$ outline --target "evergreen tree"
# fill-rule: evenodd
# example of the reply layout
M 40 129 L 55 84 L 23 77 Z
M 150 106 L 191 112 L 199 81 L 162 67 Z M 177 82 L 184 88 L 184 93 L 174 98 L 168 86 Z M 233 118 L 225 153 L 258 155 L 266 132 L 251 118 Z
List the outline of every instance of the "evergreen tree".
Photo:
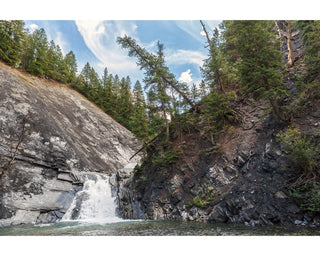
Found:
M 71 52 L 70 50 L 69 54 L 68 52 L 64 58 L 64 61 L 66 65 L 67 69 L 66 77 L 66 81 L 67 83 L 71 83 L 75 80 L 77 72 L 77 64 L 75 55 L 72 50 Z
M 26 51 L 25 62 L 24 66 L 26 70 L 27 71 L 34 75 L 38 75 L 43 76 L 47 74 L 48 74 L 48 65 L 47 54 L 48 46 L 47 37 L 44 29 L 40 29 L 36 30 L 29 36 L 28 41 L 28 47 Z
M 64 78 L 65 67 L 63 59 L 63 55 L 60 47 L 54 43 L 53 39 L 49 44 L 46 56 L 47 58 L 47 67 L 45 75 L 51 78 L 61 82 L 66 82 Z
M 151 123 L 156 124 L 155 127 L 156 129 L 160 130 L 160 127 L 157 127 L 158 124 L 165 123 L 166 128 L 167 140 L 169 139 L 169 119 L 172 118 L 173 111 L 172 106 L 172 98 L 168 94 L 169 86 L 166 80 L 161 75 L 159 70 L 148 69 L 145 74 L 145 78 L 144 80 L 146 87 L 148 90 L 148 98 L 149 106 L 152 110 L 150 111 L 151 117 Z M 159 69 L 167 70 L 167 67 L 165 65 L 163 50 L 163 45 L 158 42 L 158 49 L 156 57 L 156 62 Z M 156 120 L 156 122 L 152 121 Z
M 124 48 L 129 49 L 129 56 L 133 56 L 138 58 L 137 64 L 148 73 L 152 75 L 156 75 L 159 79 L 161 78 L 166 85 L 171 87 L 184 98 L 184 99 L 193 109 L 197 109 L 195 105 L 180 88 L 181 85 L 177 82 L 173 74 L 169 72 L 168 68 L 165 64 L 158 52 L 158 56 L 148 52 L 145 48 L 143 48 L 137 44 L 135 40 L 125 35 L 126 36 L 118 37 L 117 42 Z M 160 47 L 158 42 L 158 49 Z
M 105 68 L 104 71 L 102 78 L 102 84 L 104 88 L 104 97 L 103 108 L 107 114 L 108 113 L 110 115 L 115 116 L 116 97 L 115 97 L 112 86 L 112 79 L 113 81 L 112 75 L 109 75 L 108 72 L 107 68 Z
M 229 45 L 234 45 L 240 60 L 238 67 L 242 88 L 244 93 L 251 95 L 256 99 L 265 98 L 269 100 L 276 115 L 282 120 L 286 120 L 286 118 L 280 109 L 278 101 L 278 94 L 283 95 L 285 92 L 282 81 L 282 75 L 280 71 L 283 69 L 282 56 L 279 47 L 279 43 L 273 30 L 275 24 L 271 21 L 234 21 L 225 25 L 228 31 L 227 40 L 230 40 Z M 235 34 L 230 33 L 231 31 Z
M 24 28 L 24 22 L 17 20 L 6 21 L 4 20 L 0 20 L 0 58 L 4 61 L 9 65 L 13 66 L 17 66 L 20 62 L 23 54 L 25 41 L 26 37 L 26 32 Z
M 307 64 L 308 70 L 308 75 L 307 80 L 310 82 L 317 78 L 319 78 L 320 62 L 320 21 L 316 20 L 317 21 L 309 20 L 307 21 L 297 21 L 296 24 L 299 29 L 300 29 L 302 36 L 302 40 L 304 45 L 306 49 L 305 53 L 304 58 Z
M 132 104 L 130 88 L 130 78 L 129 80 L 127 76 L 127 79 L 123 78 L 121 79 L 120 86 L 120 93 L 116 107 L 117 109 L 117 120 L 121 123 L 126 127 L 129 128 L 129 121 L 132 114 Z
M 216 27 L 211 38 L 210 38 L 206 31 L 209 47 L 209 58 L 205 60 L 203 65 L 201 68 L 201 72 L 203 76 L 204 80 L 209 86 L 211 90 L 218 89 L 221 93 L 225 93 L 226 88 L 230 87 L 235 88 L 237 85 L 237 78 L 235 68 L 233 63 L 228 58 L 227 52 L 225 51 L 225 47 L 224 28 L 222 24 L 220 27 L 220 31 Z
M 210 39 L 206 31 L 209 47 L 209 58 L 205 60 L 203 67 L 201 69 L 204 79 L 210 86 L 212 88 L 217 88 L 222 92 L 224 92 L 224 88 L 222 74 L 222 60 L 220 42 L 220 37 L 219 32 L 217 28 L 215 28 L 213 35 L 214 36 Z M 205 28 L 203 24 L 204 31 L 205 30 L 206 32 Z
M 139 81 L 137 81 L 133 89 L 133 109 L 132 114 L 130 117 L 130 121 L 129 126 L 131 131 L 139 138 L 143 140 L 147 140 L 148 138 L 148 118 L 146 110 L 146 106 L 145 99 L 143 95 L 142 87 Z

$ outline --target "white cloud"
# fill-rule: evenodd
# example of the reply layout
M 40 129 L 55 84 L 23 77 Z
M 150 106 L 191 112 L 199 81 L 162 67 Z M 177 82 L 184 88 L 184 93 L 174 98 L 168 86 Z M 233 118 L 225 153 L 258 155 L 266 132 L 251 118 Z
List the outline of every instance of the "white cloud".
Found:
M 199 41 L 199 42 L 203 42 L 203 38 L 198 34 L 202 31 L 200 21 L 192 20 L 188 20 L 190 21 L 176 21 L 176 25 L 181 29 L 190 35 L 195 39 Z
M 176 21 L 176 25 L 181 29 L 190 35 L 195 39 L 200 42 L 203 43 L 205 42 L 203 36 L 205 36 L 205 34 L 203 30 L 202 31 L 202 26 L 199 20 L 178 20 L 180 21 Z M 214 28 L 218 26 L 218 24 L 222 21 L 210 20 L 205 20 L 203 21 L 209 34 L 214 30 Z M 199 36 L 199 32 L 200 34 L 202 36 Z
M 222 21 L 207 20 L 203 22 L 205 22 L 205 27 L 206 25 L 207 30 L 213 32 L 215 28 L 218 28 L 219 30 L 219 26 L 218 26 L 221 22 Z
M 191 70 L 189 69 L 186 71 L 181 73 L 180 77 L 179 77 L 178 81 L 184 83 L 189 84 L 193 81 L 191 76 L 192 76 Z
M 62 34 L 62 33 L 57 31 L 54 36 L 53 42 L 54 41 L 56 45 L 59 45 L 62 51 L 62 52 L 64 55 L 67 54 L 68 48 L 69 48 L 69 44 L 67 42 L 64 38 Z
M 40 27 L 36 24 L 30 24 L 29 27 L 31 28 L 31 32 L 32 32 L 39 28 Z
M 176 25 L 190 35 L 195 39 L 203 43 L 204 41 L 203 36 L 205 35 L 203 29 L 202 31 L 202 26 L 199 20 L 194 20 L 184 21 L 180 20 L 182 21 L 176 21 Z M 216 27 L 217 27 L 220 22 L 221 21 L 208 20 L 204 20 L 206 21 L 203 21 L 209 34 Z M 199 36 L 199 32 L 200 34 L 202 36 Z
M 134 22 L 130 21 L 96 21 L 98 20 L 85 21 L 81 20 L 76 22 L 77 27 L 85 42 L 87 46 L 96 57 L 100 61 L 99 66 L 103 66 L 108 68 L 111 73 L 119 74 L 121 76 L 127 75 L 132 72 L 139 70 L 135 62 L 135 58 L 129 58 L 127 50 L 121 48 L 121 46 L 117 44 L 116 40 L 118 36 L 128 35 L 134 37 L 136 34 L 137 26 Z
M 195 64 L 199 66 L 202 66 L 203 62 L 203 60 L 207 58 L 207 56 L 202 53 L 198 51 L 184 50 L 180 49 L 175 51 L 173 50 L 168 50 L 166 54 L 166 60 L 169 65 L 176 65 L 191 64 Z

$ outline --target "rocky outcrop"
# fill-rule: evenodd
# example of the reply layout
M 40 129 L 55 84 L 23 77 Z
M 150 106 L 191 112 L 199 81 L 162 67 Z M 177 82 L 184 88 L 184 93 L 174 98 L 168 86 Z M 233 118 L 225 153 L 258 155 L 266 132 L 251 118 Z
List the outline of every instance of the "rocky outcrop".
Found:
M 166 168 L 157 168 L 150 159 L 144 162 L 141 167 L 134 170 L 130 176 L 128 172 L 118 172 L 120 186 L 119 195 L 119 213 L 125 218 L 165 219 L 195 221 L 237 223 L 245 224 L 250 226 L 279 224 L 288 225 L 320 225 L 319 215 L 301 210 L 289 194 L 290 182 L 294 177 L 293 168 L 277 140 L 277 133 L 287 125 L 271 115 L 266 115 L 261 119 L 264 110 L 259 106 L 244 103 L 241 107 L 247 114 L 246 118 L 248 125 L 237 126 L 221 135 L 217 142 L 221 148 L 221 153 L 208 153 L 210 148 L 208 143 L 199 136 L 192 134 L 182 143 L 183 151 L 176 163 Z M 315 131 L 318 118 L 320 118 L 320 108 L 296 123 L 307 124 Z
M 131 133 L 92 103 L 87 100 L 81 95 L 67 86 L 55 82 L 33 77 L 29 75 L 0 64 L 0 169 L 2 173 L 0 181 L 0 225 L 52 221 L 61 218 L 70 205 L 76 192 L 82 188 L 84 172 L 99 172 L 111 174 L 124 167 L 130 158 L 140 146 Z

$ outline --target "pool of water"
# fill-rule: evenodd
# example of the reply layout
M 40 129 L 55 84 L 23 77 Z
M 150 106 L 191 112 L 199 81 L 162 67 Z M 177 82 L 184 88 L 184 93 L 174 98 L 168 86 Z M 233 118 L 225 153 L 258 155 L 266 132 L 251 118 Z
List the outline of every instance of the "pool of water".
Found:
M 290 236 L 316 236 L 320 235 L 320 228 L 311 228 L 295 227 L 287 228 L 274 226 L 258 227 L 250 227 L 243 225 L 204 223 L 193 222 L 171 221 L 146 221 L 125 221 L 109 223 L 96 223 L 69 221 L 60 222 L 48 224 L 22 225 L 0 228 L 0 236 Z

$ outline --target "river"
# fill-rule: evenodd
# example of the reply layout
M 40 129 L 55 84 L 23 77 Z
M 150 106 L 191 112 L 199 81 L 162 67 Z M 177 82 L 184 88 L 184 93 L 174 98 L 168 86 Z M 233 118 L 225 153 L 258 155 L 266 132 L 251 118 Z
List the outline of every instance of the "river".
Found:
M 316 236 L 320 235 L 320 228 L 308 228 L 268 226 L 262 227 L 249 227 L 244 225 L 224 224 L 176 221 L 144 221 L 126 221 L 107 223 L 101 223 L 69 221 L 46 224 L 22 225 L 0 228 L 0 236 L 284 236 L 288 235 L 293 236 Z

